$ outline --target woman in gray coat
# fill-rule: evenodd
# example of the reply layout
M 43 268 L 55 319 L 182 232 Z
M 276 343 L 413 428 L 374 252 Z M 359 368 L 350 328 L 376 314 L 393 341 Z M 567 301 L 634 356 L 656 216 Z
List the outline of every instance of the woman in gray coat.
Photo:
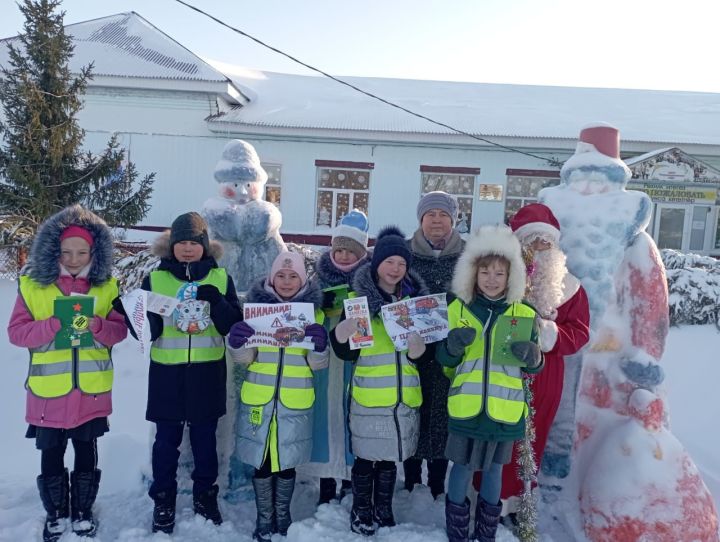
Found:
M 420 226 L 408 242 L 408 246 L 413 256 L 413 268 L 425 282 L 432 294 L 448 292 L 454 269 L 465 243 L 454 228 L 458 214 L 458 205 L 454 196 L 441 191 L 434 191 L 423 196 L 417 206 L 417 216 Z M 405 488 L 411 492 L 414 486 L 421 483 L 422 461 L 427 460 L 428 482 L 433 498 L 445 492 L 445 480 L 448 462 L 444 455 L 447 436 L 447 401 L 449 382 L 436 362 L 418 366 L 421 382 L 423 401 L 420 411 L 420 438 L 415 456 L 404 461 Z

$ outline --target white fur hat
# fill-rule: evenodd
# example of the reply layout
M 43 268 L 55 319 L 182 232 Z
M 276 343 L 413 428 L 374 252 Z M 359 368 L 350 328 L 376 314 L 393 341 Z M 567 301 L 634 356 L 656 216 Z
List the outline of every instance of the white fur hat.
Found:
M 467 238 L 465 248 L 457 263 L 453 277 L 451 290 L 459 298 L 466 303 L 470 303 L 475 296 L 477 281 L 477 258 L 488 255 L 498 255 L 507 259 L 510 263 L 506 300 L 511 303 L 522 300 L 526 287 L 526 269 L 522 254 L 520 243 L 510 228 L 504 225 L 497 226 L 483 226 Z

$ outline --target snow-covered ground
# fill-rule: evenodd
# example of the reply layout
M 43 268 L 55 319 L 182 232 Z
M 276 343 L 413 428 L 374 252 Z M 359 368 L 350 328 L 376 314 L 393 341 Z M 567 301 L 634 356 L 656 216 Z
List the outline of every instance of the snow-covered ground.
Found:
M 144 420 L 147 370 L 135 341 L 129 339 L 114 348 L 115 369 L 114 404 L 110 433 L 99 439 L 100 463 L 103 475 L 95 510 L 101 522 L 96 541 L 147 541 L 249 541 L 254 527 L 255 508 L 252 499 L 235 504 L 221 501 L 225 523 L 218 528 L 193 516 L 190 495 L 181 495 L 178 500 L 178 523 L 172 536 L 150 533 L 152 503 L 146 493 L 143 477 L 149 473 L 150 424 Z M 33 441 L 24 438 L 24 382 L 28 356 L 27 351 L 9 345 L 5 331 L 16 293 L 16 282 L 0 280 L 0 346 L 5 355 L 0 366 L 0 508 L 0 541 L 25 542 L 40 540 L 44 515 L 34 482 L 39 471 L 40 455 L 35 449 Z M 671 329 L 663 362 L 666 373 L 672 431 L 689 451 L 716 501 L 720 505 L 720 435 L 714 429 L 720 416 L 720 401 L 716 400 L 716 371 L 720 334 L 713 325 Z M 350 499 L 316 508 L 317 482 L 303 479 L 296 490 L 292 508 L 295 521 L 286 540 L 306 542 L 344 542 L 368 540 L 348 532 Z M 422 487 L 410 494 L 398 488 L 395 498 L 396 528 L 380 530 L 376 538 L 380 541 L 445 541 L 443 502 L 434 502 L 427 488 Z M 500 526 L 498 542 L 510 542 L 516 539 Z M 61 541 L 80 541 L 78 537 L 68 534 Z M 71 465 L 72 453 L 69 449 L 65 464 Z

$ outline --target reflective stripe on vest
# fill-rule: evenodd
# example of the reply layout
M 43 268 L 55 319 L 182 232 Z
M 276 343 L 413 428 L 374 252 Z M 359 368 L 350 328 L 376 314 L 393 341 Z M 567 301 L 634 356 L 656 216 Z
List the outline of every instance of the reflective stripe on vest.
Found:
M 95 340 L 93 346 L 67 349 L 56 349 L 53 341 L 40 347 L 30 349 L 31 359 L 26 386 L 34 395 L 44 398 L 54 398 L 66 395 L 75 387 L 88 394 L 98 394 L 112 390 L 113 372 L 110 350 Z M 27 308 L 35 320 L 44 320 L 54 315 L 54 301 L 56 297 L 64 295 L 56 285 L 42 286 L 26 276 L 21 276 L 19 280 L 19 291 Z M 93 313 L 97 316 L 106 317 L 112 308 L 112 300 L 119 295 L 117 279 L 112 278 L 100 286 L 92 286 L 86 295 L 95 297 Z
M 163 364 L 169 364 L 215 362 L 223 358 L 225 354 L 225 349 L 223 337 L 211 322 L 210 326 L 201 332 L 192 335 L 176 329 L 172 314 L 163 317 L 163 330 L 161 336 L 154 341 L 151 348 L 151 357 L 153 361 Z M 150 275 L 151 291 L 157 293 L 171 297 L 176 298 L 181 287 L 187 283 L 178 279 L 168 271 L 153 271 Z M 227 272 L 221 268 L 214 268 L 201 281 L 195 281 L 198 285 L 209 284 L 215 286 L 222 295 L 226 295 L 227 283 Z
M 470 325 L 477 331 L 476 340 L 466 348 L 463 359 L 456 369 L 449 391 L 448 404 L 449 417 L 457 419 L 467 419 L 475 417 L 485 408 L 489 418 L 500 423 L 515 424 L 525 415 L 527 409 L 522 383 L 522 373 L 520 367 L 495 364 L 487 361 L 484 326 L 464 304 L 461 300 L 457 299 L 448 307 L 449 329 Z M 503 314 L 512 316 L 535 317 L 535 310 L 522 303 L 512 303 Z M 490 329 L 490 341 L 495 340 L 495 328 Z
M 386 331 L 381 318 L 377 316 L 372 319 L 372 326 L 374 338 L 373 346 L 360 349 L 360 355 L 354 367 L 352 381 L 352 398 L 363 407 L 383 407 L 394 406 L 401 401 L 406 405 L 412 408 L 418 408 L 422 403 L 422 394 L 419 374 L 416 368 L 407 360 L 406 351 L 398 352 Z M 400 368 L 400 382 L 398 382 L 398 364 Z M 355 297 L 355 293 L 350 293 L 351 297 Z
M 245 404 L 253 406 L 264 405 L 272 401 L 279 389 L 279 399 L 285 407 L 292 409 L 306 409 L 311 407 L 315 400 L 315 394 L 312 371 L 309 366 L 306 359 L 308 350 L 301 348 L 257 347 L 258 351 L 257 359 L 249 365 L 241 390 L 241 401 Z M 323 310 L 317 309 L 315 313 L 316 322 L 322 325 L 324 318 Z M 278 371 L 282 366 L 282 372 L 278 383 Z

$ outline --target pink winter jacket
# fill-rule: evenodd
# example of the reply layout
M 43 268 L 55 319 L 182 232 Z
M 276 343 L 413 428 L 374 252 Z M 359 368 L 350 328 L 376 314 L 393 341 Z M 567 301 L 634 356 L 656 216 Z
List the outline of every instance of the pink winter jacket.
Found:
M 111 392 L 95 395 L 85 394 L 74 388 L 68 395 L 58 398 L 46 399 L 35 396 L 28 389 L 26 404 L 26 421 L 35 426 L 67 429 L 76 427 L 96 417 L 108 416 L 112 411 Z M 39 347 L 52 341 L 61 324 L 54 316 L 46 320 L 35 321 L 26 306 L 21 295 L 18 295 L 8 326 L 9 341 L 14 345 L 27 348 Z M 123 340 L 128 333 L 123 316 L 112 309 L 107 318 L 95 317 L 90 328 L 95 338 L 101 343 L 109 347 Z M 75 277 L 63 272 L 55 283 L 64 294 L 76 293 L 83 294 L 89 292 L 90 284 L 85 277 Z

